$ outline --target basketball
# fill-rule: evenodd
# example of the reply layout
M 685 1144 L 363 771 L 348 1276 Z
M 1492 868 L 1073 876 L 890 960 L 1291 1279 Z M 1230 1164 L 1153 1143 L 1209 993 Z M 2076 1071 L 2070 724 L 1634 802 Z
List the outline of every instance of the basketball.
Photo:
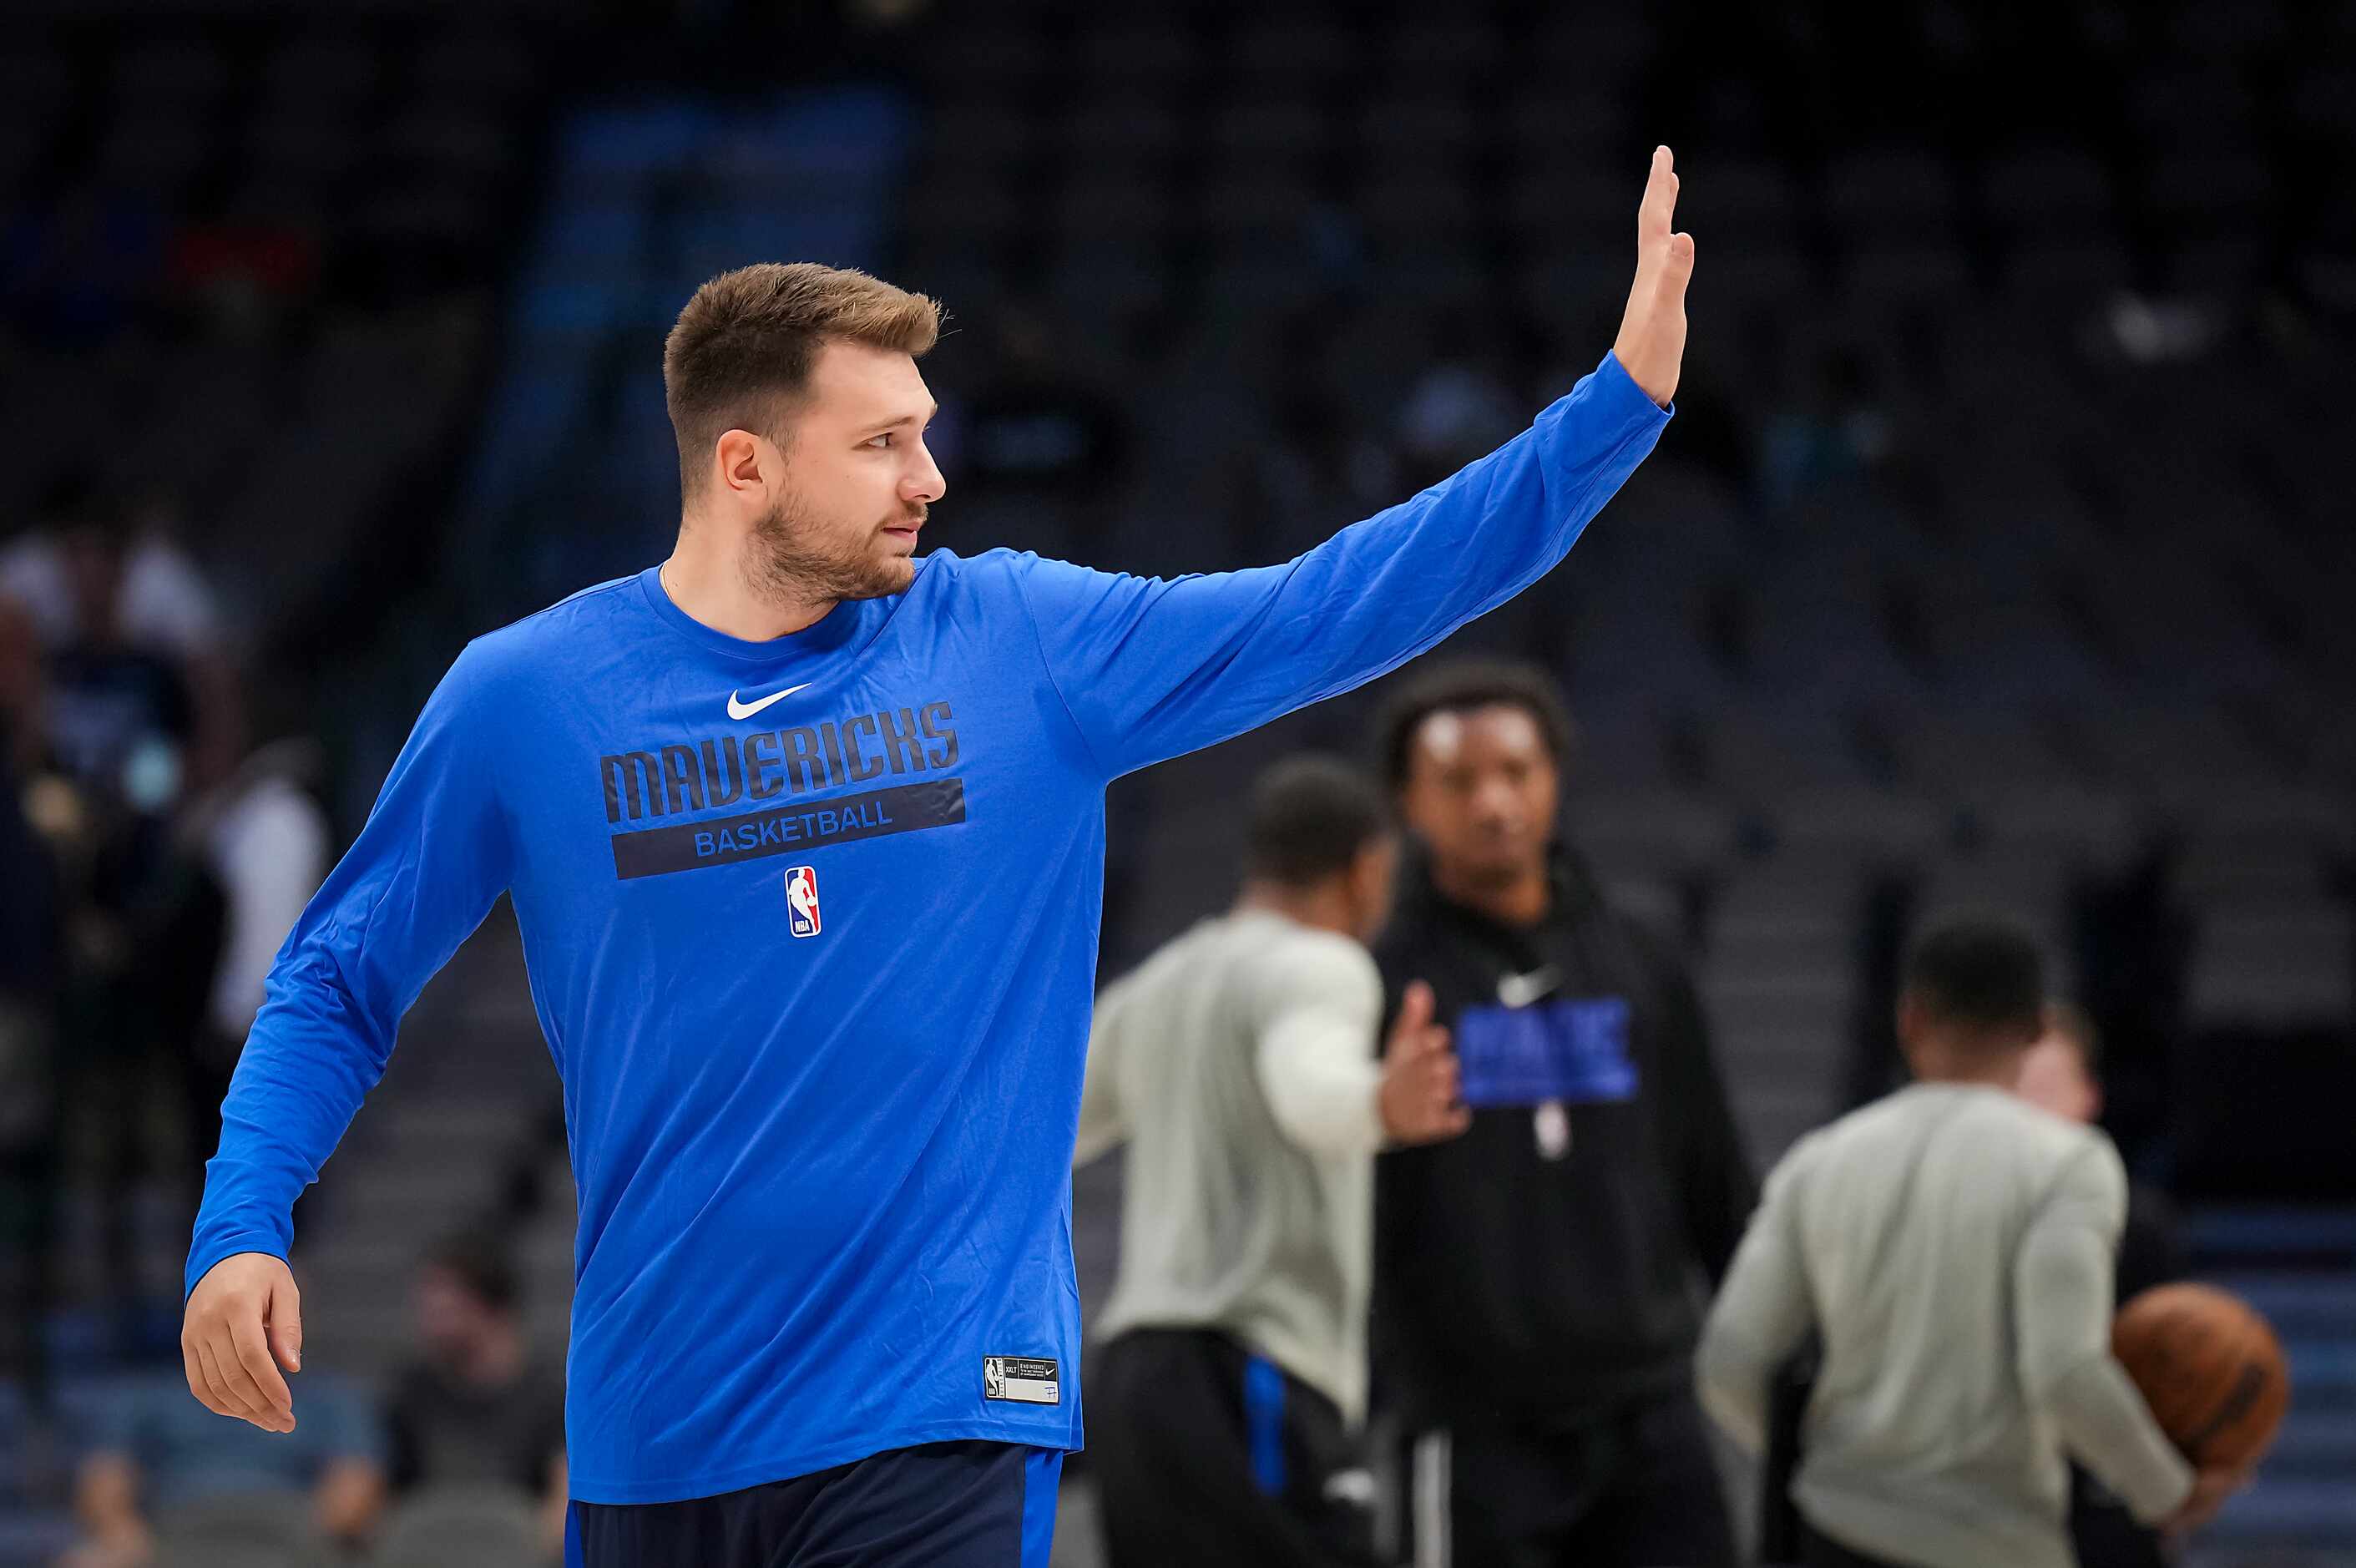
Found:
M 2199 1467 L 2244 1468 L 2255 1465 L 2271 1444 L 2288 1407 L 2287 1363 L 2269 1322 L 2242 1299 L 2224 1290 L 2194 1283 L 2155 1287 L 2136 1296 L 2118 1313 L 2114 1328 L 2114 1350 L 2169 1438 Z

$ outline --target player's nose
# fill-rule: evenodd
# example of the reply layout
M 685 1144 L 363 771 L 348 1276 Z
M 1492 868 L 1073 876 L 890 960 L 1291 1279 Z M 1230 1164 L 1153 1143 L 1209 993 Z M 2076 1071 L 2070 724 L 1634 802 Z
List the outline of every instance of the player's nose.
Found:
M 920 500 L 928 504 L 938 501 L 945 496 L 947 488 L 945 477 L 926 448 L 920 443 L 916 449 L 916 457 L 903 485 L 903 494 L 910 500 Z

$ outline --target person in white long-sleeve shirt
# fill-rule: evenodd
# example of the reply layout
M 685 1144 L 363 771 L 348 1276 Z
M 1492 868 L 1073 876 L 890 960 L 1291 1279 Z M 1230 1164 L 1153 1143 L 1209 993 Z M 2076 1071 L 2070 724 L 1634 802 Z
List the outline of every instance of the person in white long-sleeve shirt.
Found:
M 1430 993 L 1410 993 L 1377 1061 L 1384 988 L 1365 945 L 1387 912 L 1397 843 L 1378 792 L 1353 768 L 1307 757 L 1275 767 L 1252 793 L 1246 884 L 1232 911 L 1201 922 L 1101 993 L 1090 1038 L 1076 1165 L 1128 1141 L 1119 1279 L 1095 1326 L 1102 1344 L 1090 1380 L 1090 1452 L 1113 1564 L 1333 1564 L 1372 1562 L 1358 1438 L 1366 1403 L 1366 1315 L 1371 1286 L 1372 1164 L 1379 1148 L 1453 1136 L 1468 1125 L 1445 1031 L 1433 1026 Z
M 2240 1477 L 2192 1470 L 2167 1439 L 2110 1350 L 2114 1261 L 2125 1213 L 2126 1178 L 2118 1155 L 2102 1133 L 2046 1112 L 2012 1093 L 2022 1054 L 2040 1032 L 2044 997 L 2038 950 L 2024 935 L 1998 922 L 1958 921 L 1927 933 L 1910 956 L 1897 1024 L 1915 1083 L 1801 1140 L 1773 1171 L 1711 1313 L 1696 1360 L 1704 1407 L 1746 1449 L 1761 1448 L 1773 1370 L 1813 1330 L 1821 1339 L 1821 1366 L 1802 1422 L 1800 1463 L 1790 1491 L 1804 1522 L 1803 1561 L 1813 1568 L 1885 1564 L 1931 1568 L 2071 1568 L 2068 1457 L 2077 1458 L 2146 1522 L 2187 1529 L 2211 1515 Z

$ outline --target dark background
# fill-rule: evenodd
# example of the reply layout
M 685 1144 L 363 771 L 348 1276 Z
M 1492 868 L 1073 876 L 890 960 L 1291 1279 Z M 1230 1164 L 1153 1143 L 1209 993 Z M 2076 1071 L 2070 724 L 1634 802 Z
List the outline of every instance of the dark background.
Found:
M 2135 1170 L 2185 1207 L 2201 1269 L 2257 1300 L 2289 1342 L 2299 1394 L 2276 1462 L 2199 1549 L 2208 1564 L 2356 1562 L 2356 556 L 2349 492 L 2356 472 L 2356 5 L 2284 1 L 1762 6 L 1014 0 L 854 5 L 30 2 L 0 27 L 0 596 L 54 593 L 27 567 L 91 508 L 113 505 L 205 612 L 150 647 L 193 695 L 155 831 L 186 830 L 256 746 L 290 739 L 334 848 L 354 832 L 423 694 L 466 638 L 666 552 L 678 511 L 659 338 L 694 285 L 728 265 L 793 258 L 862 266 L 945 301 L 950 328 L 927 361 L 949 491 L 927 538 L 968 554 L 1001 543 L 1141 573 L 1216 569 L 1285 558 L 1509 436 L 1608 347 L 1631 269 L 1633 207 L 1650 146 L 1674 145 L 1698 260 L 1677 422 L 1562 568 L 1450 646 L 1535 658 L 1563 678 L 1583 733 L 1567 826 L 1624 898 L 1687 943 L 1757 1157 L 1887 1081 L 1890 974 L 1906 933 L 1938 909 L 1997 907 L 2029 923 L 2106 1038 L 2111 1128 Z M 0 1562 L 46 1560 L 91 1391 L 174 1343 L 189 1146 L 211 1144 L 164 1085 L 188 1043 L 165 1028 L 126 1057 L 127 1134 L 85 1147 L 87 1024 L 58 999 L 91 885 L 59 844 L 53 725 L 60 644 L 35 603 L 1 620 L 0 1036 L 10 1313 L 0 1404 Z M 519 1236 L 538 1335 L 562 1346 L 572 1212 L 548 1070 L 503 908 L 412 1015 L 396 1066 L 304 1212 L 301 1267 L 313 1362 L 365 1382 L 400 1355 L 417 1252 L 458 1219 L 489 1213 Z M 1104 959 L 1118 971 L 1228 895 L 1237 790 L 1265 761 L 1304 744 L 1363 754 L 1371 693 L 1121 783 L 1114 791 Z M 1118 1172 L 1081 1177 L 1083 1294 L 1102 1295 Z M 166 921 L 141 931 L 123 984 L 215 961 Z

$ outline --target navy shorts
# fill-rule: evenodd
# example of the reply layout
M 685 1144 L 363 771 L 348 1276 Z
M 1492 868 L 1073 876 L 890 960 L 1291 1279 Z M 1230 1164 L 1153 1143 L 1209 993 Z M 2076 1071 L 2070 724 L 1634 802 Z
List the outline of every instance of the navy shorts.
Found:
M 1063 1453 L 986 1441 L 960 1441 L 892 1450 L 833 1468 L 706 1498 L 633 1506 L 573 1502 L 568 1521 L 567 1568 L 799 1568 L 818 1564 L 862 1568 L 1045 1568 L 1049 1556 Z

